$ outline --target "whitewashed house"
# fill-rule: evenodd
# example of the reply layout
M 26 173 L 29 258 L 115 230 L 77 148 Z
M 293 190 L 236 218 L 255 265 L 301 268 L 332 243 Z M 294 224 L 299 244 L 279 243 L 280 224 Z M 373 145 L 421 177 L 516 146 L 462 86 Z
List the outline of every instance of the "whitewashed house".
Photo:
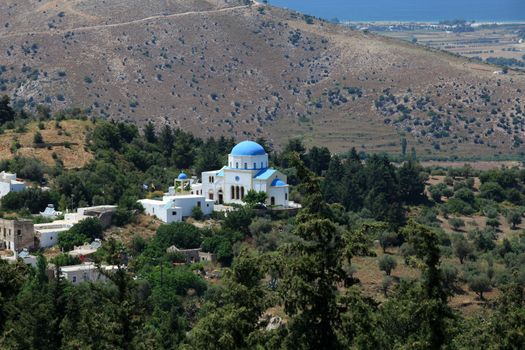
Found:
M 38 240 L 40 248 L 46 248 L 54 246 L 58 243 L 58 237 L 60 233 L 68 231 L 77 221 L 58 220 L 51 223 L 34 224 L 34 228 L 36 237 Z
M 9 173 L 2 171 L 0 174 L 0 199 L 10 192 L 19 192 L 25 189 L 27 187 L 23 181 L 18 181 L 16 175 L 17 174 Z
M 106 281 L 107 277 L 99 271 L 94 263 L 89 262 L 78 265 L 64 266 L 60 268 L 60 273 L 63 278 L 68 281 L 75 285 L 83 282 L 87 282 Z M 101 268 L 105 271 L 109 272 L 117 270 L 119 266 L 111 265 L 102 265 Z
M 111 223 L 111 215 L 117 210 L 117 206 L 105 205 L 107 206 L 101 206 L 78 208 L 76 212 L 72 213 L 66 213 L 63 220 L 56 220 L 50 223 L 34 224 L 35 235 L 39 242 L 39 246 L 42 248 L 46 248 L 51 247 L 57 244 L 58 237 L 60 233 L 68 231 L 68 230 L 83 219 L 95 217 L 101 220 L 103 227 L 108 227 Z
M 290 206 L 289 195 L 289 188 L 286 175 L 275 169 L 269 167 L 268 155 L 262 146 L 255 142 L 251 141 L 243 141 L 234 147 L 228 157 L 228 164 L 219 170 L 204 172 L 202 174 L 202 183 L 198 184 L 192 184 L 192 191 L 203 195 L 207 198 L 219 204 L 228 203 L 242 204 L 244 198 L 248 191 L 253 190 L 267 193 L 267 204 L 273 206 L 288 208 Z

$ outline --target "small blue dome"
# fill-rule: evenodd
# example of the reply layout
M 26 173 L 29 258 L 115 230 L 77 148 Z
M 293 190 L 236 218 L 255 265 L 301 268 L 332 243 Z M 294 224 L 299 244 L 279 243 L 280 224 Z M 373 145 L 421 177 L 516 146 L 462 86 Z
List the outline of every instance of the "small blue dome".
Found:
M 271 186 L 278 187 L 288 186 L 287 185 L 287 184 L 283 182 L 283 181 L 278 178 L 277 178 L 272 181 Z
M 230 155 L 237 156 L 251 156 L 264 155 L 267 153 L 266 152 L 263 147 L 259 144 L 255 142 L 251 141 L 243 141 L 235 146 L 232 150 Z
M 180 173 L 178 176 L 178 180 L 187 180 L 188 178 L 188 176 L 184 173 Z

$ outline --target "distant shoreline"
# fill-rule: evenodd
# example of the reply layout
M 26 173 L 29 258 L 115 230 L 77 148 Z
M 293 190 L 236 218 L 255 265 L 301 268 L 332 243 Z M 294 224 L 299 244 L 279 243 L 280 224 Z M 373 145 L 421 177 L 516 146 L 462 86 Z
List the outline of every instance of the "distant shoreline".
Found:
M 439 25 L 441 21 L 367 21 L 345 20 L 340 20 L 340 23 L 345 24 L 363 24 L 386 25 L 404 25 L 408 24 L 421 25 Z M 466 21 L 473 26 L 492 25 L 525 25 L 525 20 L 521 21 Z

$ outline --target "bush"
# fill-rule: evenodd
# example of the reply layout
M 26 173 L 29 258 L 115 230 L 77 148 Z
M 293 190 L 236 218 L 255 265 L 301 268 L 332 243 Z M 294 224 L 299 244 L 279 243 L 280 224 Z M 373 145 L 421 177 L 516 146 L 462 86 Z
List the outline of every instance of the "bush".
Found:
M 69 231 L 63 232 L 59 234 L 58 241 L 58 246 L 67 251 L 72 250 L 76 246 L 91 242 L 92 241 L 97 238 L 103 238 L 103 230 L 101 222 L 96 218 L 87 218 L 74 225 Z
M 458 231 L 460 228 L 465 226 L 465 222 L 462 219 L 458 218 L 450 218 L 448 221 L 449 223 L 455 231 Z
M 251 223 L 253 215 L 252 211 L 247 208 L 243 207 L 228 213 L 225 219 L 223 224 L 224 228 L 239 231 L 245 234 L 249 234 L 250 232 L 249 227 Z
M 50 262 L 60 267 L 61 266 L 65 266 L 76 265 L 81 263 L 81 260 L 77 257 L 72 256 L 68 254 L 61 253 L 61 254 L 51 259 Z
M 158 228 L 156 236 L 153 239 L 153 243 L 163 251 L 164 251 L 169 247 L 173 245 L 180 249 L 192 249 L 199 248 L 202 242 L 202 232 L 196 227 L 190 224 L 182 222 L 177 222 L 167 225 L 162 225 Z
M 379 259 L 378 264 L 380 270 L 385 272 L 387 276 L 390 276 L 392 271 L 396 268 L 397 264 L 396 260 L 390 255 L 387 254 L 385 255 Z
M 249 228 L 251 235 L 254 237 L 258 236 L 262 234 L 269 233 L 272 229 L 272 222 L 270 219 L 264 218 L 255 218 L 250 225 Z
M 192 208 L 192 215 L 190 216 L 196 220 L 202 220 L 204 216 L 203 212 L 200 206 L 196 206 Z
M 34 135 L 33 138 L 33 143 L 37 145 L 45 144 L 44 143 L 43 137 L 41 133 L 37 131 Z

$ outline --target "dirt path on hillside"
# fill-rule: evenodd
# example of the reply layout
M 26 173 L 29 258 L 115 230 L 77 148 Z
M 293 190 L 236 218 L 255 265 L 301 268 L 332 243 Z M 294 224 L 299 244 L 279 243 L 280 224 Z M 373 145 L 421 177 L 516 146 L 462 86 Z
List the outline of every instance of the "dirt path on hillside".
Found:
M 79 32 L 90 31 L 100 29 L 114 28 L 161 19 L 168 19 L 186 16 L 197 15 L 213 14 L 232 11 L 249 8 L 251 5 L 242 5 L 214 10 L 198 11 L 190 11 L 166 15 L 157 15 L 135 20 L 110 24 L 102 24 L 90 26 L 86 26 L 54 31 L 42 31 L 18 33 L 5 35 L 1 35 L 0 39 L 5 39 L 24 36 L 43 35 L 62 35 L 69 32 Z M 256 4 L 252 6 L 259 6 Z

